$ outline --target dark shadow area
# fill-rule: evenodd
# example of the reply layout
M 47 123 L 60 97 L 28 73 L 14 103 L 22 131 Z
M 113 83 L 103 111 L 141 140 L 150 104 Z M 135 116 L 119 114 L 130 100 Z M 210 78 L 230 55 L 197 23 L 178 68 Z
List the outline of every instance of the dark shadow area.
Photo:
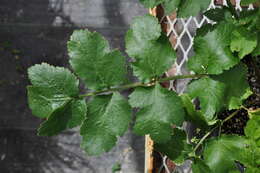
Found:
M 117 37 L 113 37 L 111 41 L 110 39 L 111 47 L 115 48 L 119 48 L 121 51 L 125 51 L 124 40 L 125 32 L 127 31 L 128 27 L 127 28 L 128 24 L 125 21 L 122 14 L 120 14 L 120 4 L 121 0 L 111 0 L 107 1 L 103 1 L 104 4 L 105 16 L 108 21 L 108 26 L 116 26 L 122 30 L 122 35 L 117 35 Z M 108 30 L 108 35 L 114 35 L 114 31 L 112 30 Z M 121 47 L 116 47 L 119 46 Z
M 55 147 L 56 141 L 51 138 L 43 138 L 36 136 L 35 128 L 37 128 L 41 120 L 32 116 L 27 104 L 26 87 L 29 84 L 27 76 L 27 68 L 34 64 L 42 62 L 47 62 L 54 65 L 64 66 L 66 50 L 66 41 L 73 30 L 68 28 L 52 28 L 51 24 L 55 16 L 49 9 L 49 1 L 29 0 L 24 1 L 16 0 L 1 0 L 0 5 L 0 52 L 1 62 L 0 67 L 1 71 L 0 76 L 0 110 L 1 114 L 0 121 L 0 173 L 15 173 L 22 172 L 26 173 L 35 172 L 40 173 L 45 171 L 43 164 L 51 160 L 57 160 L 50 157 L 48 153 L 50 149 L 55 151 L 58 147 Z
M 1 19 L 1 23 L 5 23 L 26 24 L 37 24 L 41 25 L 45 24 L 47 25 L 51 23 L 52 23 L 54 16 L 55 18 L 55 13 L 47 7 L 50 5 L 48 0 L 41 1 L 43 0 L 1 0 L 0 13 Z

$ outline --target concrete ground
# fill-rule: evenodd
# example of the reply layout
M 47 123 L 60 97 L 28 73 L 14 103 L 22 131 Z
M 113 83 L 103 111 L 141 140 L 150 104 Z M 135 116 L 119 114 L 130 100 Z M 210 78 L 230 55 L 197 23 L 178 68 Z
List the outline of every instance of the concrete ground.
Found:
M 36 129 L 39 125 L 41 120 L 33 116 L 27 105 L 26 86 L 29 84 L 26 71 L 28 67 L 34 64 L 42 62 L 46 62 L 53 65 L 64 66 L 68 66 L 68 58 L 66 50 L 66 43 L 73 30 L 79 28 L 85 28 L 102 33 L 109 41 L 113 48 L 118 48 L 124 52 L 124 36 L 130 22 L 133 17 L 139 15 L 146 13 L 146 12 L 137 0 L 0 0 L 0 112 L 0 173 L 7 173 L 110 173 L 113 165 L 117 163 L 122 164 L 122 173 L 139 173 L 143 172 L 144 162 L 144 139 L 135 135 L 129 130 L 119 141 L 116 147 L 110 152 L 98 157 L 89 157 L 79 148 L 80 138 L 78 134 L 78 129 L 67 131 L 61 135 L 54 137 L 40 137 L 36 136 Z

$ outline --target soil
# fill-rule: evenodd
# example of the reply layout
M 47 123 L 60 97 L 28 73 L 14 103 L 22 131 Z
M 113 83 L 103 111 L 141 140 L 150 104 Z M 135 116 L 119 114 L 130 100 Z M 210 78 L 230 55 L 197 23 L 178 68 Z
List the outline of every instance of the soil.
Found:
M 253 93 L 243 104 L 246 108 L 254 110 L 255 109 L 260 108 L 260 62 L 259 57 L 255 58 L 248 56 L 244 58 L 243 62 L 247 65 L 248 69 L 248 82 L 250 86 Z M 221 133 L 228 134 L 233 134 L 244 135 L 244 127 L 245 127 L 248 120 L 249 120 L 248 116 L 247 111 L 243 109 L 239 111 L 237 115 L 236 115 L 231 119 L 225 123 L 221 130 Z M 223 119 L 224 119 L 228 116 L 235 111 L 224 111 L 218 115 L 218 118 Z
M 241 110 L 232 118 L 229 121 L 225 122 L 221 129 L 221 133 L 226 134 L 233 134 L 244 135 L 244 127 L 245 127 L 248 120 L 248 116 L 246 111 L 245 110 Z M 234 112 L 235 111 L 225 111 L 221 113 L 218 116 L 219 119 L 224 119 Z

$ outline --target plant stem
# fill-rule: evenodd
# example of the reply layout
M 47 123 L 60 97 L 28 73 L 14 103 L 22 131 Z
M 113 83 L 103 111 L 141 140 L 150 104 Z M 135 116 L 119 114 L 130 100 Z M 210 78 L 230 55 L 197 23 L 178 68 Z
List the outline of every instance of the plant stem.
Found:
M 208 132 L 203 136 L 199 142 L 195 147 L 193 151 L 193 153 L 195 153 L 199 147 L 210 134 L 217 128 L 219 127 L 217 126 L 216 126 Z
M 195 147 L 193 151 L 194 154 L 196 151 L 199 147 L 213 131 L 219 127 L 219 126 L 216 126 L 208 132 L 203 136 L 199 142 Z M 237 109 L 236 111 L 231 114 L 227 117 L 220 123 L 220 127 L 227 121 L 234 117 L 240 110 L 241 109 Z
M 183 75 L 173 76 L 162 78 L 159 79 L 158 82 L 170 81 L 171 80 L 181 79 L 194 78 L 199 78 L 204 77 L 209 75 L 206 74 L 196 74 L 192 75 Z
M 157 79 L 159 80 L 149 82 L 147 83 L 138 82 L 124 85 L 118 87 L 112 88 L 107 89 L 98 91 L 91 92 L 84 94 L 83 94 L 78 97 L 82 98 L 90 96 L 92 96 L 104 93 L 110 92 L 123 90 L 131 88 L 142 87 L 150 87 L 154 85 L 155 85 L 156 81 L 159 82 L 163 82 L 173 80 L 179 79 L 194 78 L 198 78 L 203 77 L 208 75 L 204 74 L 196 74 L 194 75 L 181 75 L 168 77 L 162 78 Z
M 240 107 L 248 112 L 249 110 L 249 109 L 242 105 L 242 106 Z
M 236 111 L 231 114 L 222 121 L 221 126 L 227 121 L 234 117 L 240 110 L 241 109 L 237 109 Z
M 80 95 L 80 98 L 85 98 L 83 97 L 98 95 L 98 94 L 110 92 L 122 90 L 130 88 L 141 87 L 141 86 L 144 87 L 149 87 L 149 85 L 148 85 L 149 83 L 147 84 L 139 82 L 135 83 L 134 83 L 121 86 L 113 88 L 111 88 L 103 90 L 91 92 L 84 94 Z

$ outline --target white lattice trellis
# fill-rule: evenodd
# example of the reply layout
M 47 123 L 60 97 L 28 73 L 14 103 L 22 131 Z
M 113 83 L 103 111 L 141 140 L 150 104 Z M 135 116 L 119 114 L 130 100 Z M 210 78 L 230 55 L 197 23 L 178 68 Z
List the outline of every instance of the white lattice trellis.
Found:
M 175 65 L 176 70 L 175 75 L 180 75 L 185 73 L 189 73 L 185 70 L 184 66 L 190 56 L 193 55 L 193 49 L 192 51 L 193 41 L 196 29 L 201 27 L 203 24 L 208 23 L 214 23 L 205 16 L 201 15 L 196 16 L 198 17 L 190 17 L 186 19 L 181 18 L 177 18 L 171 19 L 171 17 L 166 15 L 168 28 L 167 31 L 167 36 L 174 36 L 176 40 L 174 47 L 175 51 L 176 49 L 178 53 L 178 59 Z M 188 81 L 183 80 L 179 87 L 177 87 L 177 92 L 181 93 L 185 90 L 185 86 L 187 82 Z M 243 9 L 240 5 L 240 0 L 236 0 L 236 4 L 235 7 L 236 9 L 241 11 Z M 214 0 L 212 0 L 212 1 L 208 8 L 209 9 L 215 8 L 219 8 L 219 6 L 215 5 Z M 172 82 L 171 82 L 169 90 L 170 89 L 174 89 Z M 253 5 L 249 5 L 248 9 L 254 9 Z M 226 0 L 223 0 L 223 4 L 227 6 L 227 4 Z
M 207 17 L 202 15 L 199 15 L 195 17 L 190 17 L 186 19 L 181 18 L 177 18 L 169 16 L 166 16 L 167 20 L 166 19 L 167 29 L 167 37 L 174 37 L 175 41 L 174 42 L 174 48 L 177 52 L 177 60 L 174 66 L 175 70 L 175 75 L 187 74 L 193 72 L 188 72 L 185 68 L 185 64 L 190 56 L 194 55 L 193 48 L 192 50 L 194 36 L 197 28 L 200 28 L 203 24 L 208 23 L 213 23 Z M 168 160 L 167 156 L 161 155 L 162 159 L 162 164 L 160 168 L 158 173 L 162 173 L 162 170 L 167 173 L 177 172 L 182 173 L 192 173 L 190 166 L 192 161 L 188 161 L 183 165 L 176 166 L 175 170 L 170 170 L 167 165 L 167 160 Z M 176 90 L 179 94 L 185 91 L 186 84 L 190 81 L 186 79 L 184 80 L 179 80 L 176 82 L 174 87 L 174 81 L 171 81 L 169 88 L 171 90 Z M 209 5 L 208 9 L 219 8 L 219 6 L 215 4 L 215 0 L 212 0 L 211 4 Z M 240 0 L 236 0 L 235 8 L 240 11 L 243 9 L 240 5 Z M 249 5 L 248 10 L 254 9 L 253 5 Z M 223 5 L 227 5 L 226 0 L 223 0 Z M 168 76 L 170 75 L 166 71 L 166 75 Z

